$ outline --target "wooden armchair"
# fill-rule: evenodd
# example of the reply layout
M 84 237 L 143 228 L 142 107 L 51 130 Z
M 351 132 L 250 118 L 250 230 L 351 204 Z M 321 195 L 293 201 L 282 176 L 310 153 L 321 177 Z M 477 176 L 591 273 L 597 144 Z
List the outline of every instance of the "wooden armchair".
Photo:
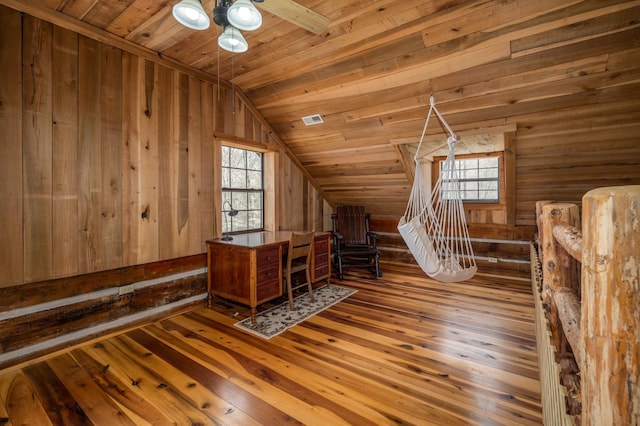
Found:
M 343 268 L 368 268 L 376 278 L 382 275 L 379 269 L 379 251 L 376 246 L 377 233 L 370 232 L 369 223 L 369 215 L 362 206 L 339 206 L 336 213 L 332 214 L 334 254 L 333 260 L 334 268 L 339 279 L 343 279 Z

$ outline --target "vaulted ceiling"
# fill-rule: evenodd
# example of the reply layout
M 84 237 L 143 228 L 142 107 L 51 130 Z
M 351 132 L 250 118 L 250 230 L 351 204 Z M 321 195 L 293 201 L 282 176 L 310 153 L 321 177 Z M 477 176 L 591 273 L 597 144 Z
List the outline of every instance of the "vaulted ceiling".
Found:
M 259 30 L 243 33 L 250 46 L 248 52 L 234 55 L 217 47 L 216 38 L 222 29 L 213 25 L 206 31 L 196 31 L 183 27 L 172 18 L 171 9 L 176 0 L 1 0 L 0 3 L 37 15 L 76 22 L 104 39 L 114 36 L 233 83 L 249 97 L 280 138 L 296 156 L 327 200 L 333 204 L 362 204 L 375 214 L 402 214 L 410 190 L 411 158 L 423 127 L 431 95 L 455 132 L 472 137 L 468 146 L 478 146 L 507 131 L 517 131 L 530 116 L 560 111 L 588 104 L 602 103 L 602 116 L 637 111 L 640 75 L 640 1 L 580 0 L 297 0 L 298 4 L 328 18 L 328 25 L 316 33 L 276 16 L 284 9 L 288 17 L 297 12 L 302 23 L 304 9 L 292 12 L 289 0 L 265 0 L 261 5 L 264 23 Z M 443 129 L 434 123 L 428 128 L 428 144 L 439 145 L 444 137 Z M 306 127 L 301 117 L 319 113 L 325 123 Z M 203 0 L 205 11 L 212 12 L 214 0 Z M 635 102 L 612 102 L 636 98 Z

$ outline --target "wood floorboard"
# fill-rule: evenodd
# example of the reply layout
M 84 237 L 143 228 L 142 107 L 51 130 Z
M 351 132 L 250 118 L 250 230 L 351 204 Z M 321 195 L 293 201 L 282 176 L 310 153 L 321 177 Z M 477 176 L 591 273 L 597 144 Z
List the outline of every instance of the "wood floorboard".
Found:
M 415 269 L 394 266 L 384 269 L 384 276 L 378 279 L 357 272 L 333 283 L 358 289 L 356 294 L 268 341 L 246 333 L 233 324 L 249 315 L 247 307 L 217 299 L 212 309 L 202 307 L 61 352 L 0 373 L 0 424 L 104 425 L 129 424 L 150 425 L 541 425 L 542 420 L 533 318 L 533 298 L 528 280 L 478 275 L 468 282 L 444 284 L 431 280 Z M 263 310 L 281 300 L 260 306 Z

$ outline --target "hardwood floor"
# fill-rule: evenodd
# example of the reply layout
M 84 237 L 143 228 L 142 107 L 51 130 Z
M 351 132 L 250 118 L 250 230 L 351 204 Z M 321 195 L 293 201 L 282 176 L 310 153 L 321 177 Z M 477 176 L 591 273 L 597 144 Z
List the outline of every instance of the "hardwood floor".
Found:
M 247 308 L 217 302 L 214 309 L 200 308 L 162 321 L 82 345 L 44 359 L 0 372 L 0 424 L 28 424 L 105 425 L 128 424 L 155 425 L 259 425 L 305 424 L 314 425 L 383 425 L 387 424 L 446 425 L 542 425 L 533 318 L 533 302 L 529 281 L 478 275 L 471 282 L 443 284 L 432 281 L 415 269 L 395 269 L 385 264 L 384 277 L 377 280 L 349 274 L 339 284 L 359 289 L 356 294 L 271 340 L 263 340 L 233 327 L 233 323 L 249 314 Z

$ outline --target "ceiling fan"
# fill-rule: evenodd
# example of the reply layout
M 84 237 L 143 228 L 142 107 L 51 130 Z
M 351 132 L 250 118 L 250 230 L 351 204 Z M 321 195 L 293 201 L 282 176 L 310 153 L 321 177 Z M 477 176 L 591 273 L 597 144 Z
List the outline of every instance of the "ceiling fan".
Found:
M 228 51 L 240 53 L 248 50 L 248 44 L 239 30 L 250 31 L 259 28 L 263 19 L 253 3 L 257 3 L 264 10 L 316 34 L 323 32 L 328 28 L 329 22 L 328 18 L 292 0 L 235 0 L 217 0 L 213 12 L 213 21 L 224 29 L 218 40 L 219 46 Z M 190 28 L 198 30 L 204 30 L 210 27 L 210 20 L 202 5 L 202 0 L 182 0 L 173 6 L 173 16 L 182 24 Z

